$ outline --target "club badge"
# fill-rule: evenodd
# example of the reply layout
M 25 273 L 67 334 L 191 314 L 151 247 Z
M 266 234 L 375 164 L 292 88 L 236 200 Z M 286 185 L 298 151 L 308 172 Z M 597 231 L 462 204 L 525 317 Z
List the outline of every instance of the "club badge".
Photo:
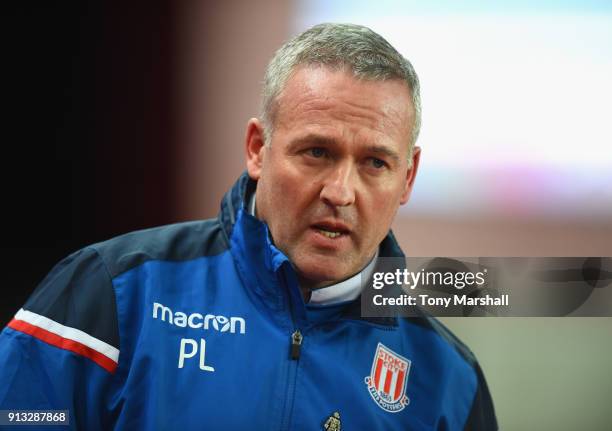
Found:
M 365 378 L 368 391 L 375 402 L 384 410 L 392 413 L 396 413 L 404 409 L 405 406 L 409 404 L 409 400 L 405 394 L 411 361 L 396 353 L 381 343 L 378 343 L 375 355 L 373 361 L 370 375 Z

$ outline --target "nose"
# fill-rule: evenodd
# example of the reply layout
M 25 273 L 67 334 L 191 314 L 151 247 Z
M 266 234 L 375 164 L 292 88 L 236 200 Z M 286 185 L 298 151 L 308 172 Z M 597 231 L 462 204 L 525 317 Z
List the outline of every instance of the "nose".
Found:
M 344 206 L 348 206 L 354 203 L 355 199 L 354 179 L 352 177 L 353 168 L 348 164 L 335 167 L 333 171 L 328 174 L 324 180 L 324 183 L 320 193 L 320 198 L 326 203 L 332 206 L 336 206 L 340 207 Z

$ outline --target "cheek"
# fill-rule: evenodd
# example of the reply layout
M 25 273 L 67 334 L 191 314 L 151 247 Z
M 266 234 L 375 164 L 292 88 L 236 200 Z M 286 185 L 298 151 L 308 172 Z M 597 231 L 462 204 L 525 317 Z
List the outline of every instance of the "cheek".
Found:
M 302 215 L 300 208 L 300 198 L 302 195 L 300 188 L 300 182 L 287 172 L 280 169 L 271 169 L 261 181 L 257 188 L 261 187 L 262 201 L 265 201 L 266 207 L 266 218 L 268 222 L 276 227 L 291 225 L 295 222 L 296 218 Z
M 372 229 L 376 231 L 378 235 L 384 237 L 391 225 L 399 207 L 399 202 L 400 196 L 396 190 L 384 192 L 385 191 L 380 191 L 377 193 L 373 193 L 370 201 L 366 206 L 368 213 L 367 217 Z
M 300 201 L 304 198 L 308 188 L 307 184 L 308 184 L 303 175 L 290 166 L 283 164 L 276 169 L 273 179 L 274 183 L 270 186 L 274 189 L 274 197 L 278 202 L 282 202 L 284 207 L 288 209 L 292 209 L 299 206 Z

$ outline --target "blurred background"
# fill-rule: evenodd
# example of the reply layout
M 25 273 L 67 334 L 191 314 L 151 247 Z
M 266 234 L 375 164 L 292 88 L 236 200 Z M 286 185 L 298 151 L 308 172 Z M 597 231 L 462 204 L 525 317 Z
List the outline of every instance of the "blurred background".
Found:
M 364 24 L 383 35 L 412 62 L 422 82 L 423 125 L 419 144 L 424 150 L 412 200 L 400 210 L 394 228 L 403 249 L 411 256 L 612 256 L 612 129 L 609 125 L 612 95 L 612 4 L 604 1 L 423 2 L 407 1 L 169 1 L 147 1 L 146 6 L 113 2 L 56 2 L 42 6 L 10 4 L 3 14 L 3 99 L 6 113 L 3 118 L 2 197 L 2 325 L 7 322 L 55 262 L 78 248 L 128 231 L 173 222 L 216 216 L 220 198 L 244 169 L 243 142 L 246 120 L 258 115 L 260 86 L 268 59 L 284 41 L 315 23 L 331 21 Z M 486 373 L 502 429 L 612 430 L 612 318 L 493 318 L 443 319 L 475 352 Z

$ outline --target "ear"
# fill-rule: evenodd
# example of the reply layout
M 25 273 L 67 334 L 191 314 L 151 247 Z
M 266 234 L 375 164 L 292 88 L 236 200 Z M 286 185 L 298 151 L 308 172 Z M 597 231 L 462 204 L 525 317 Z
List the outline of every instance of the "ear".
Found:
M 259 180 L 263 164 L 263 158 L 265 151 L 263 128 L 263 126 L 259 120 L 255 118 L 252 118 L 248 121 L 247 126 L 245 140 L 246 162 L 248 174 L 255 181 Z
M 412 161 L 412 167 L 407 171 L 405 187 L 400 200 L 400 204 L 403 205 L 407 203 L 410 197 L 411 193 L 414 183 L 419 164 L 421 152 L 421 148 L 416 146 L 413 150 Z

